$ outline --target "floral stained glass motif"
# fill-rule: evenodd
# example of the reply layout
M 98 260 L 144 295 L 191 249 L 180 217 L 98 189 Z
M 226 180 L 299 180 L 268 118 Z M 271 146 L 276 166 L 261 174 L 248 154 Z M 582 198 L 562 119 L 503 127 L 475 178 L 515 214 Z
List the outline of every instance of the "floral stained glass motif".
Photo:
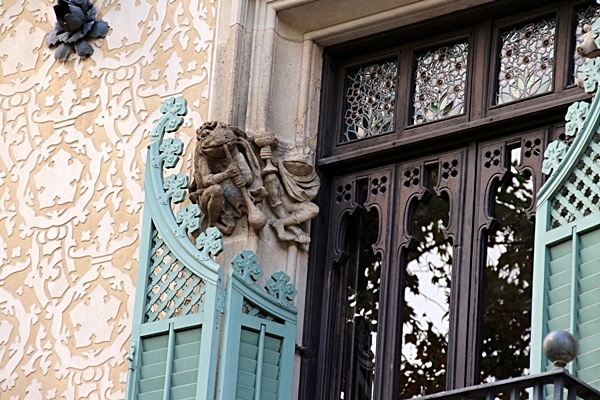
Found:
M 592 25 L 600 16 L 600 6 L 596 5 L 592 5 L 588 7 L 577 10 L 577 23 L 575 33 L 576 45 L 580 45 L 584 32 L 583 28 L 585 24 Z M 572 83 L 575 83 L 578 76 L 579 76 L 583 66 L 591 59 L 580 56 L 575 49 L 574 55 L 573 78 Z
M 463 42 L 450 46 L 446 46 L 418 55 L 415 76 L 413 107 L 413 124 L 415 125 L 462 114 L 465 108 L 465 90 L 467 75 L 468 42 Z
M 397 64 L 395 60 L 366 66 L 347 76 L 346 105 L 344 116 L 344 127 L 341 138 L 341 142 L 346 142 L 357 139 L 388 133 L 394 131 L 394 114 L 396 95 Z
M 517 28 L 502 33 L 502 43 L 500 65 L 500 70 L 498 78 L 498 91 L 496 103 L 501 104 L 552 91 L 553 87 L 554 54 L 556 23 L 553 18 L 549 18 Z

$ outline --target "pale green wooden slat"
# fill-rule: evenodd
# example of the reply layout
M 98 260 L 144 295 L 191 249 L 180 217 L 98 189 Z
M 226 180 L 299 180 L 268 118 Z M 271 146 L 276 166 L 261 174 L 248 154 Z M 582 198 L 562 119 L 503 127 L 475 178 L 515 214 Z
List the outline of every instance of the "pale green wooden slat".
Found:
M 277 400 L 278 398 L 276 394 L 268 393 L 264 392 L 261 392 L 261 400 Z
M 600 286 L 595 289 L 586 291 L 579 294 L 578 299 L 578 304 L 582 309 L 594 306 L 595 305 L 600 305 Z
M 554 304 L 571 298 L 571 286 L 569 283 L 568 285 L 564 285 L 548 291 L 548 297 L 550 301 L 550 304 Z
M 577 372 L 577 377 L 586 382 L 590 383 L 594 381 L 599 381 L 598 377 L 600 376 L 600 365 L 597 364 L 591 367 L 579 369 Z
M 239 352 L 240 356 L 252 359 L 256 359 L 258 351 L 257 346 L 246 343 L 241 343 Z
M 199 326 L 198 328 L 183 330 L 176 332 L 175 344 L 178 345 L 187 343 L 200 342 L 202 330 Z
M 144 352 L 161 349 L 166 349 L 168 345 L 168 335 L 163 334 L 158 336 L 148 337 L 142 339 L 142 351 Z
M 199 355 L 192 356 L 176 359 L 173 364 L 173 373 L 183 372 L 188 370 L 197 369 L 199 364 Z
M 179 386 L 173 386 L 170 391 L 170 400 L 179 400 L 195 396 L 196 390 L 196 384 L 196 383 Z
M 262 394 L 267 393 L 277 394 L 278 390 L 278 385 L 279 383 L 277 379 L 274 379 L 268 378 L 263 375 L 262 382 L 262 388 L 261 392 Z
M 279 352 L 281 347 L 281 342 L 282 342 L 281 338 L 277 338 L 267 335 L 265 338 L 265 348 L 276 352 Z
M 548 308 L 548 315 L 549 319 L 553 319 L 565 315 L 570 315 L 571 307 L 571 303 L 570 299 L 566 299 L 568 300 L 563 300 L 553 304 L 550 299 L 550 304 Z
M 594 334 L 584 338 L 579 339 L 579 354 L 582 354 L 599 349 L 598 345 L 600 342 L 600 332 Z
M 253 386 L 251 387 L 245 386 L 238 383 L 238 385 L 236 385 L 236 392 L 235 396 L 236 400 L 252 400 L 254 397 L 254 390 Z
M 195 388 L 195 382 L 197 378 L 198 373 L 197 369 L 196 369 L 175 373 L 172 374 L 171 387 L 181 386 L 186 385 L 193 384 Z
M 549 332 L 555 330 L 567 330 L 569 326 L 570 320 L 570 315 L 566 314 L 562 316 L 562 317 L 547 321 L 547 331 Z
M 166 348 L 163 349 L 159 349 L 148 351 L 143 352 L 142 355 L 142 365 L 148 365 L 166 361 L 167 352 Z
M 251 387 L 255 387 L 256 380 L 256 376 L 253 372 L 243 371 L 238 371 L 237 375 L 238 383 L 244 386 Z
M 279 375 L 279 367 L 275 365 L 269 365 L 265 363 L 263 367 L 263 377 L 275 380 L 277 380 Z
M 264 355 L 264 363 L 277 366 L 279 364 L 280 358 L 280 353 L 269 350 L 265 350 Z
M 586 233 L 580 235 L 581 243 L 581 244 L 583 248 L 588 248 L 596 246 L 598 250 L 599 248 L 600 250 L 600 230 L 596 229 L 596 230 L 586 232 Z
M 163 390 L 159 390 L 161 391 L 148 392 L 144 393 L 140 393 L 137 398 L 139 399 L 137 400 L 162 400 L 163 398 Z
M 199 354 L 200 348 L 200 342 L 187 343 L 186 344 L 176 345 L 174 349 L 174 359 L 183 358 L 187 356 Z
M 255 371 L 256 369 L 256 360 L 254 359 L 244 357 L 240 357 L 238 364 L 238 368 L 239 370 L 248 371 Z
M 600 304 L 595 304 L 585 308 L 581 308 L 578 312 L 578 316 L 580 323 L 580 324 L 596 319 L 600 314 Z
M 592 267 L 588 264 L 597 265 L 600 260 L 600 244 L 599 244 L 585 248 L 580 249 L 580 268 L 583 266 Z
M 566 286 L 570 287 L 571 281 L 570 272 L 568 268 L 564 268 L 562 271 L 554 273 L 549 276 L 549 289 L 552 290 Z
M 248 343 L 256 345 L 258 345 L 259 337 L 259 333 L 257 332 L 246 329 L 242 329 L 241 332 L 240 337 L 240 341 L 243 343 Z
M 143 393 L 155 391 L 162 391 L 164 388 L 165 380 L 165 376 L 163 375 L 149 378 L 141 379 L 139 381 L 139 389 L 140 393 Z
M 590 271 L 585 271 L 587 272 L 584 278 L 580 279 L 579 286 L 581 292 L 587 292 L 593 290 L 599 286 L 600 280 L 600 271 L 593 273 L 590 267 Z M 598 268 L 598 264 L 596 264 L 596 268 Z
M 600 332 L 600 317 L 595 319 L 587 318 L 583 320 L 586 321 L 579 324 L 579 332 L 581 337 L 585 337 Z M 600 313 L 597 313 L 596 316 L 600 316 Z M 578 312 L 581 313 L 581 310 Z
M 569 253 L 568 255 L 552 261 L 549 264 L 549 276 L 554 276 L 559 274 L 562 272 L 569 272 L 572 264 L 572 253 Z
M 153 363 L 155 364 L 143 365 L 140 369 L 140 379 L 142 379 L 159 376 L 164 374 L 166 370 L 166 362 Z
M 566 241 L 555 244 L 549 247 L 549 261 L 553 261 L 569 255 L 571 254 L 571 245 L 570 240 L 566 240 Z
M 581 352 L 580 350 L 580 353 L 577 357 L 577 362 L 581 365 L 586 365 L 593 366 L 594 364 L 598 364 L 598 361 L 600 357 L 600 349 L 597 348 L 587 352 Z

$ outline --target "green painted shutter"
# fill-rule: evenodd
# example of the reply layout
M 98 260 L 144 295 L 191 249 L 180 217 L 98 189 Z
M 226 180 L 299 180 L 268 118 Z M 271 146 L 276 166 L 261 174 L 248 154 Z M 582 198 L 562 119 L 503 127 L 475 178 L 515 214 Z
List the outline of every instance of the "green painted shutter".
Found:
M 296 294 L 296 289 L 289 283 L 289 277 L 282 273 L 275 273 L 267 284 L 267 292 L 259 289 L 255 284 L 262 274 L 262 269 L 255 254 L 245 250 L 233 260 L 234 268 L 230 271 L 227 290 L 227 307 L 223 329 L 224 339 L 219 376 L 218 400 L 291 400 L 295 346 L 296 316 L 296 309 L 289 303 Z
M 553 368 L 542 353 L 542 342 L 547 333 L 554 330 L 565 330 L 570 332 L 579 340 L 579 353 L 576 359 L 567 366 L 571 373 L 600 390 L 600 162 L 600 96 L 596 96 L 591 104 L 580 102 L 574 104 L 568 109 L 566 131 L 576 136 L 569 148 L 564 142 L 553 142 L 546 152 L 545 173 L 554 172 L 542 188 L 538 196 L 534 260 L 531 360 L 531 372 L 536 373 Z M 588 63 L 584 72 L 586 91 L 595 91 L 600 83 L 600 60 L 594 59 Z M 595 24 L 595 29 L 600 30 L 600 24 Z
M 297 291 L 283 272 L 274 273 L 264 291 L 255 286 L 255 281 L 263 274 L 255 253 L 244 251 L 235 257 L 226 293 L 223 270 L 212 258 L 223 250 L 220 231 L 210 227 L 192 240 L 189 235 L 201 226 L 201 209 L 194 204 L 179 208 L 176 216 L 171 203 L 181 203 L 187 195 L 188 177 L 183 174 L 167 175 L 163 169 L 175 167 L 183 150 L 183 144 L 178 138 L 164 139 L 164 133 L 178 130 L 187 109 L 184 98 L 174 98 L 164 101 L 161 111 L 164 115 L 157 123 L 151 135 L 145 179 L 145 202 L 131 351 L 129 356 L 130 364 L 126 398 L 130 400 L 211 400 L 218 399 L 291 400 L 296 326 L 296 309 L 291 303 Z
M 196 395 L 200 349 L 201 328 L 195 328 L 176 332 L 172 330 L 164 334 L 142 338 L 140 346 L 140 372 L 138 384 L 138 400 L 163 400 L 165 391 L 169 393 L 171 399 L 194 399 Z

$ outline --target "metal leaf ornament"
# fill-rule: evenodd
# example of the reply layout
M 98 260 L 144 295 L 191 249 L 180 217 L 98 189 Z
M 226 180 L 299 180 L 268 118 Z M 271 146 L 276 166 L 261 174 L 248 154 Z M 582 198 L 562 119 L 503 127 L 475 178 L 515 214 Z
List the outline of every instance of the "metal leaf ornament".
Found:
M 58 0 L 58 4 L 53 7 L 57 20 L 54 30 L 50 34 L 47 40 L 47 45 L 52 48 L 58 46 L 55 54 L 55 58 L 61 61 L 65 62 L 73 49 L 80 57 L 89 57 L 94 51 L 92 47 L 87 43 L 87 39 L 96 38 L 103 38 L 108 34 L 109 24 L 102 20 L 96 21 L 97 10 L 90 0 Z

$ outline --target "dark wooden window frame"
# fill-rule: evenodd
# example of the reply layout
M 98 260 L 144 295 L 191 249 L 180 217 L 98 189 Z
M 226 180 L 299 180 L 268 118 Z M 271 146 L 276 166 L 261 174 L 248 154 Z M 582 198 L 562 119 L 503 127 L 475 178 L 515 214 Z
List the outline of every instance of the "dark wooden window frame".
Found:
M 344 176 L 366 176 L 388 170 L 390 184 L 397 188 L 388 194 L 387 205 L 375 204 L 380 210 L 381 219 L 396 218 L 396 222 L 385 226 L 376 247 L 385 251 L 383 262 L 389 266 L 382 271 L 381 301 L 386 303 L 381 310 L 378 342 L 386 343 L 386 351 L 378 349 L 375 389 L 375 399 L 393 399 L 397 388 L 400 326 L 395 310 L 401 309 L 400 291 L 403 286 L 401 272 L 390 265 L 401 265 L 403 218 L 392 215 L 406 214 L 406 210 L 394 204 L 403 170 L 408 165 L 417 164 L 421 167 L 439 156 L 464 152 L 462 177 L 465 187 L 450 189 L 459 197 L 471 192 L 470 198 L 461 200 L 468 218 L 476 221 L 471 232 L 459 232 L 461 245 L 474 247 L 467 253 L 477 258 L 483 250 L 478 244 L 492 218 L 486 207 L 477 196 L 490 196 L 490 187 L 474 189 L 477 178 L 497 186 L 508 165 L 502 165 L 495 171 L 481 171 L 478 167 L 484 146 L 500 146 L 502 153 L 533 138 L 543 138 L 542 147 L 564 131 L 563 117 L 570 103 L 590 97 L 573 84 L 570 76 L 574 46 L 573 35 L 577 9 L 590 1 L 530 1 L 525 11 L 521 1 L 508 0 L 432 20 L 426 24 L 409 27 L 325 49 L 318 156 L 317 162 L 323 185 L 318 199 L 322 212 L 313 225 L 303 343 L 300 352 L 303 358 L 301 372 L 300 399 L 330 399 L 331 394 L 324 390 L 332 376 L 332 347 L 327 338 L 333 328 L 335 311 L 327 299 L 333 278 L 330 237 L 339 224 L 340 213 L 332 204 L 335 192 L 334 182 Z M 515 102 L 494 105 L 499 31 L 547 15 L 557 15 L 553 91 Z M 469 66 L 464 115 L 410 127 L 412 108 L 412 82 L 416 53 L 464 38 L 469 40 Z M 340 144 L 339 139 L 341 128 L 345 70 L 392 57 L 398 57 L 398 95 L 396 101 L 396 128 L 393 133 Z M 464 287 L 470 287 L 468 296 L 452 299 L 453 310 L 467 310 L 468 319 L 451 319 L 450 331 L 456 333 L 450 347 L 448 389 L 474 384 L 478 382 L 477 342 L 480 307 L 476 302 L 481 293 L 480 265 L 456 276 Z M 524 165 L 535 178 L 536 192 L 543 179 L 538 165 Z M 508 15 L 508 10 L 521 9 L 520 13 Z M 480 19 L 481 15 L 494 18 Z

